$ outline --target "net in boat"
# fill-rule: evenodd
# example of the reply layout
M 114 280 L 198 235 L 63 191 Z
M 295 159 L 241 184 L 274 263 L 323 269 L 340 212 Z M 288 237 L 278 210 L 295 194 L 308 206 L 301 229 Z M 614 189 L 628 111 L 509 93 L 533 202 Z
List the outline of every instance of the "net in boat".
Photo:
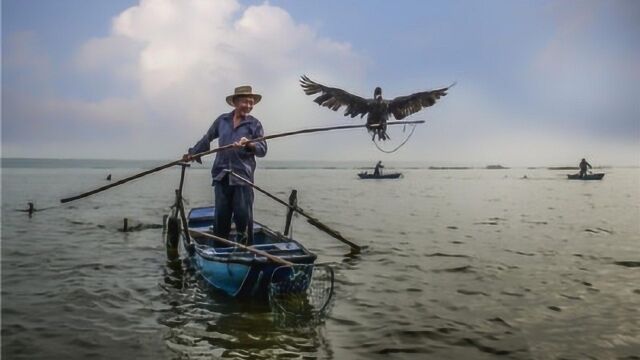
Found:
M 328 313 L 332 301 L 334 290 L 334 276 L 333 269 L 327 265 L 312 265 L 297 264 L 293 266 L 282 266 L 275 269 L 272 275 L 269 287 L 269 301 L 276 317 L 288 320 L 318 320 Z

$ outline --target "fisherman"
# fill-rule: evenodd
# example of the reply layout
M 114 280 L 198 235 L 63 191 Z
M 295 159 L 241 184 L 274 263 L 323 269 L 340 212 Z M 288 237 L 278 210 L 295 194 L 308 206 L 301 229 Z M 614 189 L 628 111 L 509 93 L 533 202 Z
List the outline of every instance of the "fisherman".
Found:
M 210 150 L 210 142 L 218 138 L 218 147 L 234 144 L 231 149 L 218 152 L 211 170 L 213 181 L 215 204 L 215 235 L 223 238 L 228 239 L 230 234 L 232 217 L 236 226 L 237 236 L 237 241 L 253 243 L 253 216 L 252 209 L 254 197 L 252 188 L 229 174 L 228 169 L 253 183 L 256 164 L 255 157 L 264 157 L 267 152 L 267 143 L 263 140 L 254 142 L 250 141 L 264 136 L 264 130 L 259 120 L 249 114 L 253 108 L 262 99 L 261 95 L 253 93 L 251 86 L 241 86 L 236 88 L 233 94 L 226 97 L 226 102 L 235 109 L 228 113 L 221 114 L 213 123 L 203 138 L 199 141 L 183 155 L 183 161 L 196 161 L 201 163 L 200 158 L 193 155 Z
M 17 209 L 16 211 L 24 212 L 28 213 L 29 217 L 31 217 L 32 216 L 34 212 L 38 211 L 35 207 L 33 201 L 32 203 L 31 201 L 26 204 L 28 205 L 27 209 Z
M 590 164 L 583 158 L 580 163 L 579 165 L 580 171 L 580 176 L 581 178 L 585 176 L 587 172 L 587 168 L 591 169 L 592 168 L 591 164 Z
M 378 162 L 375 167 L 374 172 L 374 176 L 380 176 L 381 174 L 381 170 L 379 169 L 384 168 L 384 167 L 381 162 L 382 161 L 378 161 Z
M 30 216 L 36 211 L 37 211 L 34 206 L 34 203 L 32 202 L 28 202 L 28 209 L 26 211 L 29 215 Z

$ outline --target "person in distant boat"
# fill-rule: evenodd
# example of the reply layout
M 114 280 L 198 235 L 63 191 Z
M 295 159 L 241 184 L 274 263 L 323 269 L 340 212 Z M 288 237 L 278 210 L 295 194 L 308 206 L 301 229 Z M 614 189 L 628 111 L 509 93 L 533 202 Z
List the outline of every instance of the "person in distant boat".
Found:
M 583 158 L 580 163 L 579 165 L 580 171 L 580 177 L 584 177 L 587 173 L 587 168 L 591 169 L 592 168 L 591 164 L 590 164 Z
M 111 181 L 111 177 L 112 178 L 111 174 L 108 174 L 108 175 L 106 179 L 107 181 Z
M 32 202 L 28 202 L 28 209 L 26 211 L 29 215 L 30 216 L 36 211 L 37 211 L 34 206 L 34 203 Z
M 233 144 L 233 148 L 218 152 L 215 159 L 211 172 L 213 180 L 215 211 L 215 235 L 227 239 L 229 238 L 232 218 L 236 226 L 239 241 L 253 242 L 253 215 L 252 210 L 254 195 L 253 188 L 228 174 L 228 169 L 253 183 L 256 164 L 255 157 L 264 157 L 267 152 L 267 144 L 264 140 L 253 142 L 248 141 L 265 136 L 261 122 L 250 114 L 254 106 L 261 100 L 262 96 L 253 92 L 251 86 L 241 86 L 236 88 L 233 94 L 226 97 L 226 102 L 235 109 L 228 113 L 221 114 L 213 123 L 206 133 L 183 157 L 183 161 L 197 161 L 201 163 L 200 158 L 193 155 L 210 150 L 210 143 L 217 138 L 219 147 Z
M 374 176 L 380 176 L 381 174 L 381 170 L 379 169 L 384 168 L 384 167 L 381 162 L 382 161 L 378 161 L 378 162 L 375 167 L 374 172 Z
M 27 209 L 18 209 L 17 211 L 23 212 L 27 212 L 30 218 L 34 212 L 38 211 L 35 207 L 33 202 L 28 202 L 28 206 Z

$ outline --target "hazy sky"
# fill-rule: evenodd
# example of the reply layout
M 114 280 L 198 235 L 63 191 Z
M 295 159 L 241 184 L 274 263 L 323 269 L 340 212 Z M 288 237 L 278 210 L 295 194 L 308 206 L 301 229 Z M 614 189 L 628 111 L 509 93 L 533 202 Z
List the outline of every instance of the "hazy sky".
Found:
M 457 164 L 550 165 L 576 164 L 584 156 L 595 165 L 640 165 L 640 1 L 508 1 L 273 0 L 269 1 L 203 0 L 2 0 L 2 157 L 176 159 L 203 135 L 217 115 L 232 110 L 223 99 L 238 85 L 249 84 L 264 97 L 252 113 L 262 121 L 267 134 L 309 127 L 354 124 L 358 121 L 316 105 L 300 88 L 297 80 L 302 73 L 326 85 L 335 86 L 371 98 L 374 86 L 381 86 L 387 98 L 458 83 L 441 102 L 406 119 L 425 120 L 405 146 L 391 155 L 379 152 L 364 129 L 279 139 L 270 142 L 268 160 L 350 160 L 419 161 Z M 398 126 L 390 131 L 392 140 L 381 147 L 394 148 L 409 134 Z

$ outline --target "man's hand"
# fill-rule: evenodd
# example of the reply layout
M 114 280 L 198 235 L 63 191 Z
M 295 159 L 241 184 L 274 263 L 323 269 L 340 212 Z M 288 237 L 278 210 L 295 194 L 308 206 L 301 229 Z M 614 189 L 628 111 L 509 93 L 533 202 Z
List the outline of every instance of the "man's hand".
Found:
M 182 156 L 182 161 L 185 162 L 191 162 L 195 161 L 199 163 L 201 163 L 201 161 L 200 157 L 196 157 L 192 155 L 187 153 Z
M 250 140 L 245 137 L 242 137 L 241 139 L 233 143 L 234 147 L 238 148 L 245 147 L 247 148 L 247 150 L 253 151 L 255 147 L 253 144 L 254 143 L 249 142 Z

